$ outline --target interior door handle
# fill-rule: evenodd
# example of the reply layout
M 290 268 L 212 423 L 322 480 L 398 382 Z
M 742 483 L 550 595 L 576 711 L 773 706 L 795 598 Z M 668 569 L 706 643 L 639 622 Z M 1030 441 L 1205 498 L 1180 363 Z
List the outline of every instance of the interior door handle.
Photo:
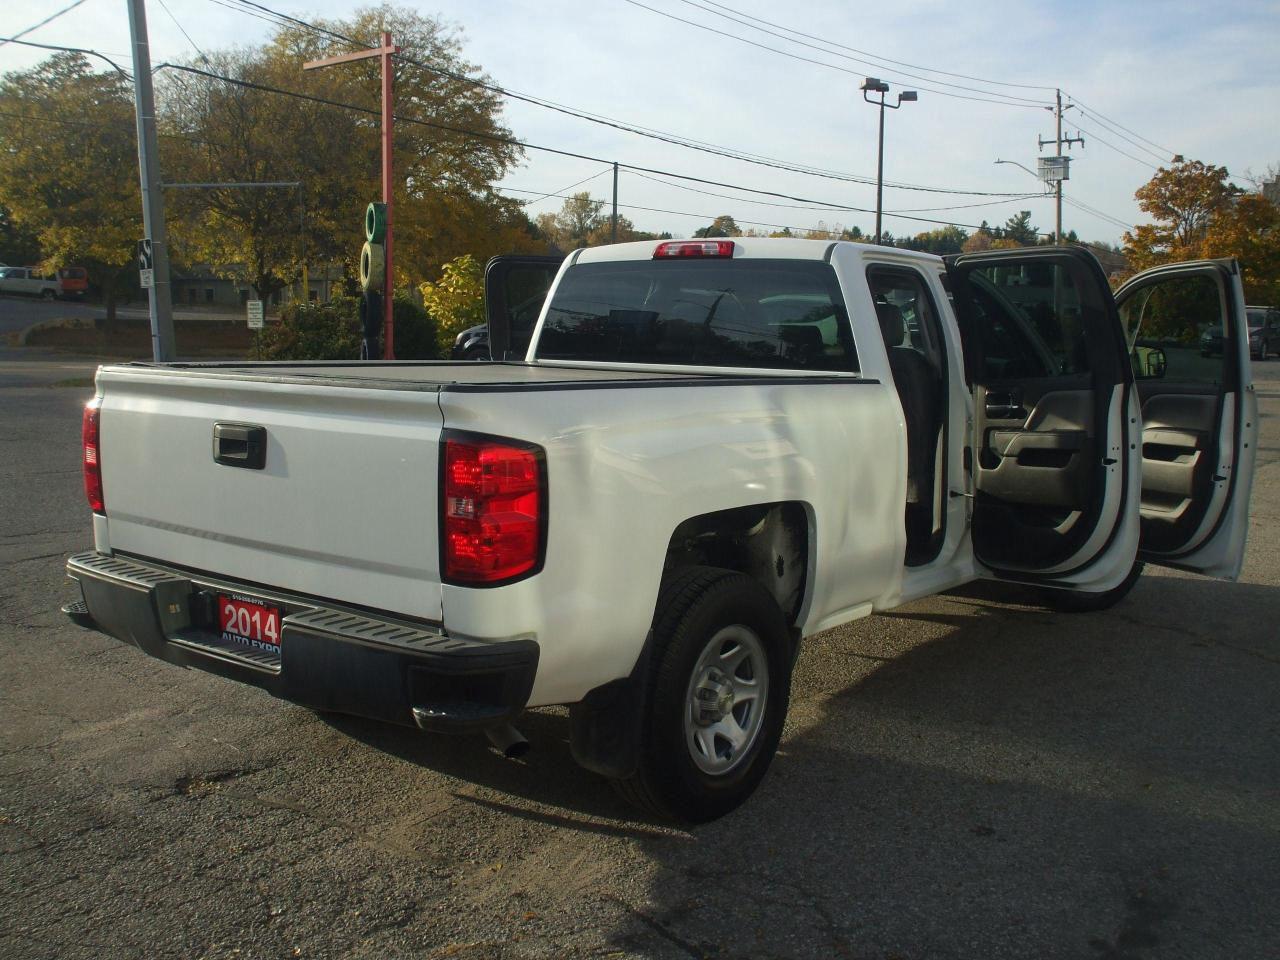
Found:
M 213 459 L 218 463 L 227 466 L 261 470 L 265 467 L 265 458 L 267 441 L 265 428 L 257 425 L 238 423 L 216 422 L 213 431 Z
M 985 410 L 988 417 L 999 419 L 1021 419 L 1025 417 L 1025 413 L 1020 396 L 1012 392 L 1006 393 L 987 393 L 985 400 Z

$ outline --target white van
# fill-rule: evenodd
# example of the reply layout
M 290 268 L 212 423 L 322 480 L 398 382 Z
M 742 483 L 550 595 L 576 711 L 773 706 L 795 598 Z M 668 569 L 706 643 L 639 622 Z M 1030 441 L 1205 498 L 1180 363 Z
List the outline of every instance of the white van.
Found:
M 46 274 L 33 267 L 5 267 L 0 269 L 0 293 L 11 294 L 22 294 L 41 297 L 46 300 L 56 299 L 61 293 L 60 282 L 55 274 Z

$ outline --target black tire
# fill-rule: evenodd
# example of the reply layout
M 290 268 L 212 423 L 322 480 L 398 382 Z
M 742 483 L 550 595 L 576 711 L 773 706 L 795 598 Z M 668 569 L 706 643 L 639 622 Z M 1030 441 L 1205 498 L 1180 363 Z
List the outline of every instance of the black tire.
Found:
M 57 295 L 54 291 L 47 289 L 41 290 L 41 299 L 48 301 L 55 300 Z
M 662 818 L 699 823 L 719 818 L 741 805 L 755 791 L 775 755 L 787 712 L 792 662 L 789 633 L 785 619 L 772 597 L 755 581 L 742 574 L 720 568 L 692 567 L 677 572 L 665 581 L 659 595 L 653 627 L 653 657 L 646 690 L 638 772 L 629 778 L 612 781 L 620 794 L 630 802 Z M 757 733 L 730 770 L 721 775 L 709 775 L 696 764 L 686 734 L 685 721 L 694 669 L 713 638 L 725 627 L 745 626 L 761 640 L 768 667 L 767 691 Z
M 474 346 L 464 352 L 463 359 L 467 361 L 486 361 L 490 359 L 490 354 L 487 346 Z
M 1096 612 L 1110 609 L 1127 596 L 1137 582 L 1144 569 L 1144 563 L 1136 560 L 1124 580 L 1116 587 L 1111 590 L 1100 593 L 1087 593 L 1045 588 L 1041 593 L 1041 598 L 1044 605 L 1058 611 L 1072 613 Z

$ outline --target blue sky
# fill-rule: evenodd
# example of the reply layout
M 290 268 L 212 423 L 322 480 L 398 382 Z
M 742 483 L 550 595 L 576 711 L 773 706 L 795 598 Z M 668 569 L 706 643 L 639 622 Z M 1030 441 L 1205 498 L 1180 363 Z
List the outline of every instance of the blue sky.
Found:
M 1052 136 L 1054 118 L 1041 107 L 980 103 L 941 94 L 981 95 L 957 87 L 1049 101 L 1053 90 L 991 85 L 910 67 L 870 66 L 837 56 L 869 58 L 842 48 L 826 53 L 792 44 L 719 17 L 689 0 L 639 0 L 655 9 L 842 68 L 801 62 L 681 23 L 622 0 L 432 0 L 407 4 L 459 27 L 467 57 L 508 88 L 636 124 L 811 167 L 862 176 L 875 174 L 877 111 L 863 102 L 857 85 L 866 74 L 887 78 L 894 90 L 919 88 L 921 98 L 886 117 L 886 180 L 969 191 L 1039 191 L 1034 178 L 997 158 L 1035 166 L 1038 136 Z M 1084 134 L 1065 194 L 1115 220 L 1067 205 L 1063 224 L 1090 240 L 1118 240 L 1125 224 L 1140 222 L 1133 194 L 1170 152 L 1222 165 L 1238 176 L 1280 163 L 1280 2 L 964 2 L 933 0 L 877 4 L 807 0 L 730 0 L 720 7 L 769 21 L 884 58 L 988 80 L 1063 88 L 1085 106 L 1067 114 L 1067 132 Z M 504 118 L 518 138 L 579 153 L 847 206 L 874 208 L 875 187 L 776 171 L 641 138 L 512 101 Z M 870 214 L 785 208 L 704 195 L 623 173 L 619 202 L 692 215 L 622 209 L 640 228 L 688 233 L 719 213 L 750 221 L 810 228 L 821 221 L 871 228 Z M 1053 228 L 1053 203 L 1044 197 L 951 211 L 927 208 L 991 202 L 991 198 L 888 188 L 884 209 L 962 223 L 1001 222 L 1020 208 L 1030 209 L 1040 230 Z M 128 58 L 125 0 L 87 0 L 76 10 L 27 36 L 28 40 L 91 47 Z M 208 0 L 165 0 L 169 9 L 202 47 L 216 48 L 265 40 L 268 24 Z M 597 163 L 532 152 L 504 185 L 550 193 L 606 168 Z M 192 48 L 158 0 L 148 2 L 154 59 L 182 57 Z M 341 17 L 353 7 L 333 0 L 266 0 L 268 6 L 305 17 Z M 5 30 L 26 27 L 63 5 L 63 0 L 8 5 Z M 30 66 L 41 54 L 10 44 L 0 48 L 0 71 Z M 927 224 L 886 217 L 886 228 L 900 235 L 929 228 Z M 608 173 L 580 187 L 607 198 L 611 185 Z M 529 206 L 531 214 L 559 207 L 554 196 Z

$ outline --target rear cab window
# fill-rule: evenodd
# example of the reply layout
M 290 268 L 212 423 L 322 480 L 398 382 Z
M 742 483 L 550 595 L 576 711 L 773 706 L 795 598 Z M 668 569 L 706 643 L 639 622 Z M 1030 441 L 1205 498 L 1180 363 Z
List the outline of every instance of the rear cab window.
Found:
M 565 272 L 550 303 L 537 348 L 537 359 L 844 372 L 855 373 L 859 368 L 847 312 L 832 265 L 821 261 L 736 258 L 656 262 L 647 260 L 575 264 Z

